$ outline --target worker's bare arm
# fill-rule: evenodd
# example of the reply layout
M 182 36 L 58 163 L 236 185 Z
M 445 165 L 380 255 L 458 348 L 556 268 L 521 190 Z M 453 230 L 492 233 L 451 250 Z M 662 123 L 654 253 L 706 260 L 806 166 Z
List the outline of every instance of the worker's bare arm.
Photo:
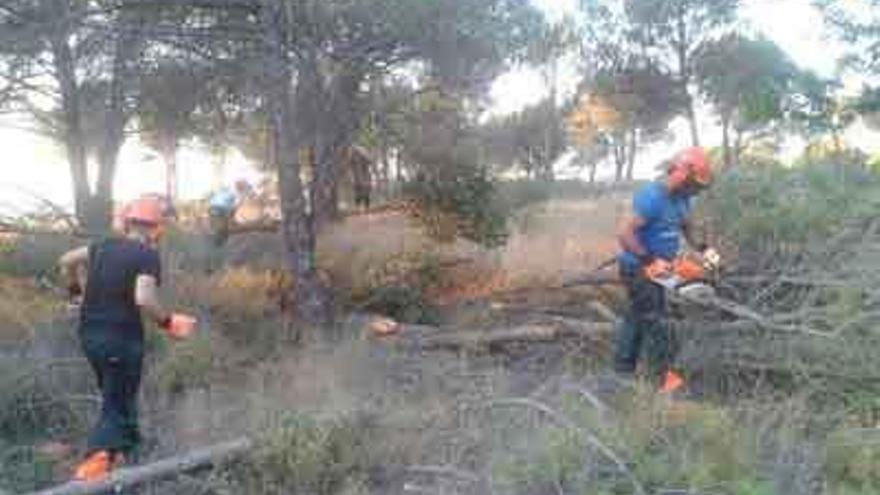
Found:
M 158 282 L 155 276 L 141 274 L 136 278 L 135 293 L 135 302 L 151 319 L 160 324 L 166 323 L 170 315 L 162 306 L 159 300 L 158 289 Z
M 638 230 L 645 225 L 646 220 L 638 215 L 632 215 L 626 219 L 622 225 L 618 234 L 618 241 L 622 249 L 641 257 L 649 254 L 639 240 L 637 234 Z
M 61 273 L 68 287 L 77 287 L 81 289 L 83 285 L 82 272 L 88 263 L 89 253 L 87 245 L 69 251 L 63 254 L 59 259 L 58 264 L 61 270 Z

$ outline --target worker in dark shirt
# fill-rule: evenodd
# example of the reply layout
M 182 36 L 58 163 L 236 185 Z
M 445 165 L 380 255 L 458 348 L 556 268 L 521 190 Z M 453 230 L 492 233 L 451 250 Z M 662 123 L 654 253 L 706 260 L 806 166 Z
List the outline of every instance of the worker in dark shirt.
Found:
M 164 216 L 161 203 L 151 198 L 141 198 L 125 208 L 123 215 L 123 236 L 111 237 L 71 251 L 62 256 L 59 263 L 67 279 L 71 298 L 81 298 L 79 334 L 83 350 L 95 374 L 102 396 L 100 417 L 89 438 L 87 457 L 76 469 L 75 479 L 89 481 L 103 478 L 138 446 L 139 440 L 137 412 L 137 396 L 141 378 L 144 349 L 144 329 L 140 314 L 145 313 L 172 336 L 179 338 L 187 336 L 195 328 L 195 320 L 187 315 L 168 313 L 158 301 L 158 288 L 160 281 L 160 260 L 157 247 L 161 235 Z

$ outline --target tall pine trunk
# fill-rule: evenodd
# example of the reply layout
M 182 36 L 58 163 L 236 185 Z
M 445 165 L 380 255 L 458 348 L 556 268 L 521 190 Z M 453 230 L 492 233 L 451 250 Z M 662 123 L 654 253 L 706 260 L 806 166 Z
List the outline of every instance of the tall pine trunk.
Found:
M 688 44 L 687 27 L 684 8 L 685 8 L 683 1 L 679 7 L 680 9 L 677 21 L 677 34 L 676 49 L 678 61 L 678 70 L 679 82 L 682 94 L 685 98 L 685 110 L 690 129 L 692 146 L 700 146 L 699 129 L 695 108 L 695 102 L 690 90 L 691 74 L 690 61 L 688 51 Z
M 81 226 L 91 231 L 98 229 L 90 225 L 92 206 L 92 197 L 88 172 L 86 143 L 79 86 L 77 82 L 74 57 L 68 40 L 70 16 L 69 5 L 65 0 L 59 3 L 60 10 L 58 14 L 64 21 L 50 41 L 53 57 L 54 74 L 60 88 L 61 111 L 64 128 L 64 145 L 71 174 L 76 216 Z
M 721 116 L 722 130 L 722 159 L 723 167 L 725 170 L 732 167 L 732 158 L 733 156 L 731 146 L 730 137 L 731 117 L 729 112 L 723 112 Z
M 628 181 L 632 181 L 634 177 L 634 170 L 637 146 L 638 144 L 638 130 L 634 128 L 629 131 L 629 140 L 626 160 L 627 164 L 626 167 L 626 178 Z
M 171 141 L 162 145 L 162 158 L 165 165 L 165 193 L 167 198 L 174 202 L 178 201 L 178 167 L 177 154 L 178 148 L 176 142 Z
M 288 53 L 284 44 L 290 23 L 280 2 L 272 0 L 262 0 L 260 18 L 266 48 L 265 55 L 266 78 L 264 89 L 270 117 L 270 128 L 272 132 L 273 153 L 278 165 L 279 188 L 282 214 L 282 237 L 287 265 L 293 276 L 297 316 L 307 322 L 321 323 L 330 320 L 330 309 L 326 292 L 320 283 L 315 258 L 316 247 L 314 217 L 308 210 L 306 197 L 300 173 L 299 146 L 291 101 L 291 87 L 293 81 Z

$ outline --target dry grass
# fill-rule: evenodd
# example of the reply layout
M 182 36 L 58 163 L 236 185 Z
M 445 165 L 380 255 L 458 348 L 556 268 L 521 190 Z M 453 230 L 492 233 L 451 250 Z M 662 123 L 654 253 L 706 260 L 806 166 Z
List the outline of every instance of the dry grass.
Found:
M 0 275 L 0 323 L 0 344 L 20 342 L 34 337 L 37 327 L 54 320 L 64 308 L 55 297 L 39 290 L 32 279 L 24 279 L 5 276 Z
M 501 290 L 549 285 L 559 282 L 564 275 L 587 271 L 613 254 L 616 248 L 615 233 L 620 217 L 626 209 L 626 199 L 620 196 L 609 196 L 599 201 L 587 200 L 553 201 L 532 206 L 520 214 L 508 243 L 503 248 L 488 250 L 466 241 L 460 240 L 439 246 L 399 213 L 377 216 L 353 217 L 328 231 L 320 240 L 320 263 L 340 286 L 352 288 L 355 293 L 395 283 L 410 282 L 412 271 L 434 268 L 429 281 L 431 298 L 442 303 L 488 295 Z
M 820 495 L 822 476 L 831 478 L 826 495 L 875 493 L 876 442 L 852 446 L 866 420 L 852 407 L 816 410 L 812 394 L 822 382 L 798 396 L 765 394 L 774 388 L 755 386 L 755 401 L 745 402 L 746 391 L 737 389 L 724 403 L 699 400 L 672 402 L 651 393 L 643 383 L 604 394 L 601 379 L 583 372 L 596 350 L 550 345 L 513 346 L 498 354 L 459 352 L 428 353 L 418 348 L 417 339 L 375 340 L 357 325 L 345 325 L 305 345 L 291 345 L 277 316 L 277 291 L 285 284 L 276 271 L 251 264 L 205 276 L 195 273 L 174 273 L 175 302 L 202 317 L 208 330 L 196 339 L 173 346 L 161 339 L 155 346 L 144 387 L 143 422 L 150 441 L 149 460 L 248 433 L 262 439 L 260 449 L 239 467 L 224 466 L 208 474 L 174 480 L 145 489 L 144 493 L 423 493 L 524 495 L 652 493 L 759 495 Z M 326 232 L 320 240 L 321 264 L 336 285 L 357 294 L 390 285 L 422 286 L 434 302 L 453 302 L 503 289 L 554 284 L 564 275 L 585 271 L 613 252 L 613 232 L 629 198 L 625 195 L 599 201 L 559 200 L 531 206 L 519 216 L 509 245 L 491 252 L 462 241 L 438 247 L 397 213 L 353 218 Z M 536 306 L 580 306 L 595 294 L 545 292 L 528 297 Z M 820 301 L 840 324 L 863 299 L 844 294 Z M 786 339 L 771 349 L 764 334 L 753 332 L 739 347 L 756 345 L 751 351 L 797 350 L 799 343 Z M 235 241 L 244 253 L 278 253 L 264 236 Z M 471 325 L 498 326 L 495 314 L 456 320 Z M 848 350 L 823 361 L 821 352 L 811 361 L 830 368 Z M 864 272 L 871 259 L 870 252 L 852 259 Z M 823 444 L 828 430 L 835 430 L 827 450 Z M 57 393 L 62 382 L 53 383 L 48 393 Z M 870 348 L 858 360 L 867 366 Z M 720 354 L 740 363 L 742 355 Z

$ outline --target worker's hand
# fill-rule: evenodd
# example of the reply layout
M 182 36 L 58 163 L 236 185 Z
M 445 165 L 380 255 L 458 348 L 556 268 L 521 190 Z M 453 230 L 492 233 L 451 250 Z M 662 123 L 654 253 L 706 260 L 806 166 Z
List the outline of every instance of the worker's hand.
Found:
M 717 250 L 710 247 L 703 250 L 702 255 L 703 263 L 706 269 L 715 269 L 719 267 L 721 262 L 721 257 Z
M 673 268 L 673 264 L 666 260 L 658 258 L 653 261 L 644 267 L 644 274 L 650 279 L 659 279 L 664 278 L 672 274 Z
M 66 309 L 66 313 L 68 317 L 76 317 L 80 312 L 82 304 L 82 298 L 71 298 L 67 300 Z
M 176 339 L 182 339 L 190 336 L 195 331 L 197 324 L 196 318 L 188 315 L 178 313 L 174 313 L 161 323 L 161 327 L 172 337 Z

